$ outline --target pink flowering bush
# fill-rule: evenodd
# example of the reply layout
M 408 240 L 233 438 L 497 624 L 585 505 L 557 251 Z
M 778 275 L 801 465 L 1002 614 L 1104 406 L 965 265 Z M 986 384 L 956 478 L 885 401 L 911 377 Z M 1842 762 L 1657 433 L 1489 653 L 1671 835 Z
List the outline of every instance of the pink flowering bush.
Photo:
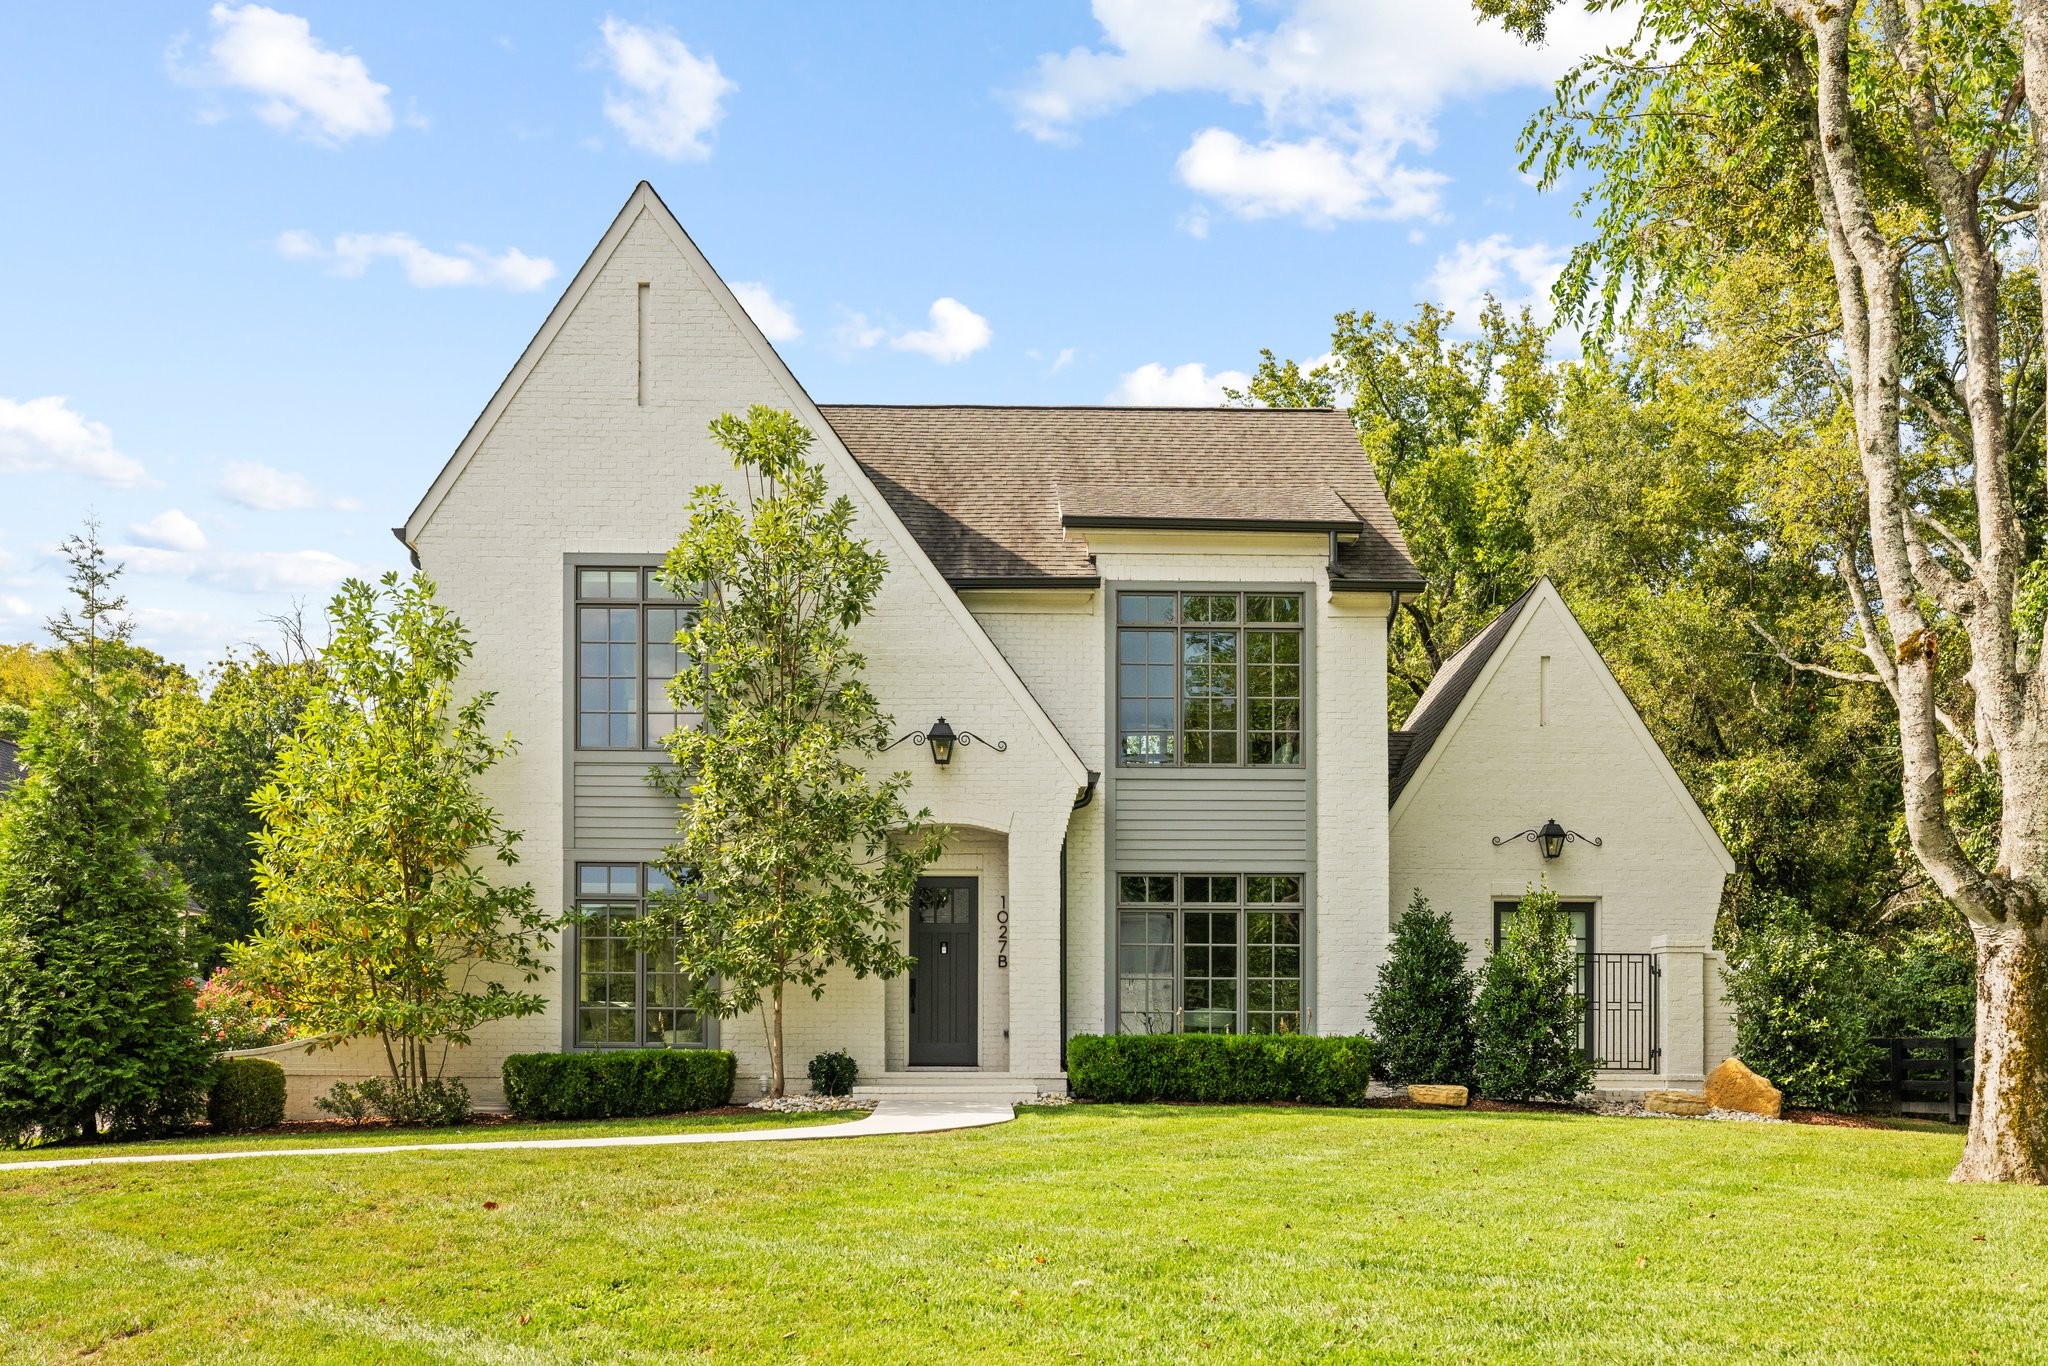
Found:
M 196 989 L 195 1007 L 202 1029 L 221 1051 L 258 1047 L 283 1042 L 293 1037 L 292 1027 L 277 1003 L 238 978 L 231 968 L 221 967 Z

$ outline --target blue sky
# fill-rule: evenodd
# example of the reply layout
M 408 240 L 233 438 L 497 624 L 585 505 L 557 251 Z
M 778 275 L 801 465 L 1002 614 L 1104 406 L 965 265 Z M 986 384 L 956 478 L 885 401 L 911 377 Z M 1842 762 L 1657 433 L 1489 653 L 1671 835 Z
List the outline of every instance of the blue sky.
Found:
M 1424 297 L 1466 308 L 1487 288 L 1511 301 L 1540 298 L 1578 232 L 1565 195 L 1538 195 L 1516 171 L 1515 136 L 1558 72 L 1618 26 L 1574 16 L 1537 52 L 1477 26 L 1458 0 L 1131 0 L 1028 5 L 348 4 L 16 5 L 0 24 L 0 639 L 35 639 L 64 594 L 56 544 L 91 513 L 123 561 L 140 640 L 195 666 L 234 642 L 272 638 L 262 620 L 303 598 L 314 615 L 341 576 L 401 565 L 392 536 L 638 179 L 651 180 L 820 401 L 1206 402 L 1264 346 L 1306 359 L 1326 350 L 1331 314 L 1352 307 L 1405 317 Z

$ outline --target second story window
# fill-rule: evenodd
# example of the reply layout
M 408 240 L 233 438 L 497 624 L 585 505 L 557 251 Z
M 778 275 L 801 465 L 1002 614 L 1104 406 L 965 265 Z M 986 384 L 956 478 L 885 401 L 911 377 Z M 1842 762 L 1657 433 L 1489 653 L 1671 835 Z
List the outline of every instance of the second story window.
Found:
M 1303 599 L 1299 593 L 1217 593 L 1123 592 L 1117 597 L 1117 761 L 1124 766 L 1290 766 L 1302 763 Z
M 669 592 L 655 579 L 655 570 L 636 567 L 584 567 L 576 569 L 576 746 L 581 749 L 658 749 L 666 735 L 678 727 L 695 724 L 696 714 L 679 711 L 667 691 L 667 684 L 677 671 L 680 655 L 675 639 L 694 613 L 694 604 Z

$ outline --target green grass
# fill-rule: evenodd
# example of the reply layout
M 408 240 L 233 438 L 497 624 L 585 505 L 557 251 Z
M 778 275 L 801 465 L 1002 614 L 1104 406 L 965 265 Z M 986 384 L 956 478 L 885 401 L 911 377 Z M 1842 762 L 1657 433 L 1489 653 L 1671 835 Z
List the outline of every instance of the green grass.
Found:
M 357 1129 L 342 1127 L 319 1133 L 258 1133 L 133 1142 L 53 1145 L 14 1153 L 0 1148 L 0 1161 L 53 1160 L 164 1153 L 223 1151 L 237 1152 L 273 1149 L 372 1147 L 399 1144 L 436 1144 L 615 1136 L 755 1128 L 771 1128 L 842 1122 L 864 1117 L 865 1112 L 765 1113 L 743 1115 L 690 1115 L 607 1121 L 567 1122 L 508 1122 L 440 1128 L 408 1129 L 378 1125 Z
M 1606 1361 L 1741 1359 L 2009 1361 L 2047 1358 L 2048 1191 L 1947 1185 L 1961 1140 L 1953 1133 L 1439 1112 L 1093 1106 L 1023 1112 L 1015 1124 L 949 1134 L 820 1143 L 375 1156 L 0 1173 L 0 1353 L 11 1359 L 517 1361 L 677 1358 L 697 1351 L 730 1360 L 1217 1361 L 1339 1359 Z

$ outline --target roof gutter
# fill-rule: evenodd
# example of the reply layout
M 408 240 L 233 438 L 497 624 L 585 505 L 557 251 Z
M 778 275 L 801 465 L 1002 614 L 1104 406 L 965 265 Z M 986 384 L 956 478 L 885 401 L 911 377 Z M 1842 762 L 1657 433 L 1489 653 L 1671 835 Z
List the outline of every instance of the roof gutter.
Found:
M 391 527 L 392 534 L 407 550 L 412 567 L 416 570 L 423 568 L 418 551 L 406 540 L 405 527 Z
M 1325 519 L 1278 519 L 1199 517 L 1168 517 L 1062 514 L 1063 527 L 1083 529 L 1193 530 L 1202 531 L 1308 533 L 1329 532 L 1333 538 L 1339 534 L 1360 535 L 1363 529 L 1363 522 Z
M 972 576 L 948 577 L 947 582 L 955 591 L 978 590 L 1029 589 L 1060 589 L 1090 591 L 1099 588 L 1102 582 L 1100 576 L 1052 576 L 1016 575 L 1012 576 Z

